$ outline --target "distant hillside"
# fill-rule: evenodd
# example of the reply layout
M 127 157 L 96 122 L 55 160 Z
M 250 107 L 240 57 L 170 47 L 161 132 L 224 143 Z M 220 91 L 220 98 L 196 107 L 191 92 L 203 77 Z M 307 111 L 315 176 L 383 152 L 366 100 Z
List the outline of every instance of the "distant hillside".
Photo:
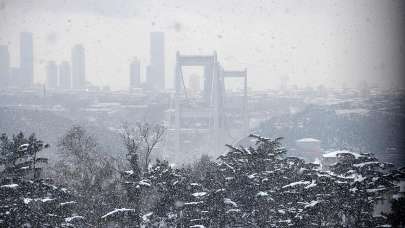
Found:
M 58 139 L 71 127 L 75 124 L 78 124 L 85 127 L 90 133 L 96 137 L 100 145 L 100 149 L 113 156 L 124 154 L 124 149 L 122 145 L 120 136 L 103 126 L 99 126 L 83 121 L 70 119 L 54 112 L 42 110 L 29 110 L 10 108 L 0 108 L 0 133 L 6 133 L 10 135 L 18 133 L 18 131 L 22 131 L 26 134 L 34 133 L 45 142 L 51 144 L 50 148 L 44 151 L 51 160 L 57 159 L 56 150 Z
M 384 161 L 391 162 L 397 165 L 404 165 L 405 139 L 404 134 L 402 130 L 405 126 L 405 117 L 402 111 L 399 109 L 392 111 L 353 109 L 345 109 L 335 110 L 317 106 L 310 106 L 302 112 L 272 118 L 262 123 L 257 129 L 259 134 L 273 137 L 277 137 L 281 136 L 285 137 L 284 143 L 289 147 L 294 147 L 296 139 L 309 137 L 321 139 L 323 149 L 348 149 L 361 152 L 371 152 Z

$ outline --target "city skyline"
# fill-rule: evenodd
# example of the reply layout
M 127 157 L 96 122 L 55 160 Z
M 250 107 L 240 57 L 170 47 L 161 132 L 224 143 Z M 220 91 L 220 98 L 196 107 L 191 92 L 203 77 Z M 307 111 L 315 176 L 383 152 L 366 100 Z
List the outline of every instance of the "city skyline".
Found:
M 164 32 L 156 32 L 150 32 L 149 60 L 149 64 L 141 64 L 139 58 L 135 57 L 129 64 L 129 81 L 126 88 L 119 88 L 118 90 L 137 88 L 144 88 L 162 91 L 171 87 L 172 82 L 169 82 L 169 87 L 165 86 L 167 79 L 165 73 L 165 40 Z M 62 76 L 60 76 L 59 69 L 54 60 L 47 61 L 45 73 L 45 80 L 40 83 L 46 85 L 50 88 L 79 89 L 84 89 L 94 86 L 91 81 L 86 80 L 86 62 L 85 47 L 81 44 L 75 44 L 71 50 L 71 61 L 61 61 L 60 66 L 64 65 L 62 71 Z M 12 66 L 10 63 L 10 55 L 8 45 L 0 45 L 2 66 L 0 70 L 4 71 L 5 66 L 9 66 L 8 77 L 8 81 L 6 85 L 26 88 L 34 85 L 33 82 L 39 82 L 33 74 L 34 64 L 35 57 L 33 51 L 35 44 L 33 40 L 33 34 L 30 32 L 20 32 L 20 66 Z M 280 87 L 275 89 L 285 90 L 290 79 L 286 74 L 284 77 L 280 77 Z M 369 81 L 363 80 L 350 87 L 362 88 L 364 85 L 370 86 Z M 48 82 L 50 71 L 56 72 L 56 81 Z M 190 76 L 203 78 L 202 72 L 192 71 Z M 95 85 L 99 88 L 106 87 L 110 88 L 109 84 Z M 341 86 L 343 88 L 350 88 L 344 81 Z M 295 84 L 288 84 L 288 86 L 298 86 Z M 6 77 L 2 76 L 0 82 Z M 228 84 L 233 85 L 231 80 Z M 53 63 L 50 70 L 50 63 Z M 142 68 L 145 70 L 142 75 Z M 71 68 L 71 64 L 76 66 Z M 68 86 L 68 81 L 70 81 L 70 86 Z M 376 86 L 376 84 L 371 84 L 371 86 Z M 61 80 L 60 77 L 66 77 Z M 320 86 L 326 86 L 321 83 Z
M 36 55 L 34 62 L 38 82 L 44 82 L 46 62 L 52 60 L 59 62 L 70 58 L 70 47 L 80 42 L 86 49 L 88 80 L 98 86 L 110 85 L 114 89 L 126 89 L 129 83 L 128 72 L 128 65 L 133 57 L 137 56 L 142 63 L 149 63 L 149 33 L 155 31 L 165 32 L 166 42 L 166 82 L 173 82 L 175 51 L 190 54 L 210 54 L 216 50 L 226 67 L 230 69 L 242 66 L 247 67 L 251 73 L 250 86 L 254 89 L 278 88 L 282 77 L 288 76 L 290 85 L 296 84 L 301 87 L 321 85 L 339 87 L 343 84 L 354 87 L 365 79 L 372 85 L 377 84 L 384 87 L 393 85 L 400 86 L 403 71 L 401 61 L 404 57 L 403 18 L 400 1 L 316 1 L 312 4 L 293 0 L 261 3 L 255 0 L 246 3 L 232 0 L 229 4 L 210 0 L 203 4 L 198 1 L 192 4 L 178 0 L 166 5 L 160 1 L 140 2 L 135 5 L 129 1 L 123 1 L 121 8 L 107 2 L 100 3 L 98 7 L 78 1 L 65 2 L 57 0 L 53 2 L 39 1 L 36 5 L 30 2 L 12 1 L 5 0 L 4 21 L 0 26 L 0 44 L 9 44 L 11 66 L 15 66 L 18 61 L 18 36 L 20 31 L 31 31 L 34 35 Z M 167 83 L 167 87 L 172 87 L 172 83 Z M 29 11 L 21 10 L 28 7 Z

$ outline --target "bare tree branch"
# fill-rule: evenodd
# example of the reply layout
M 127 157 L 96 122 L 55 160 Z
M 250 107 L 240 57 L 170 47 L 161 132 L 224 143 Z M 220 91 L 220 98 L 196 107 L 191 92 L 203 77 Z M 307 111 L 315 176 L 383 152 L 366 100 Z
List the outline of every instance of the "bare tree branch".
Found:
M 140 162 L 139 166 L 141 167 L 145 173 L 148 169 L 151 159 L 151 155 L 158 144 L 162 140 L 165 131 L 165 127 L 159 124 L 137 123 L 135 128 L 130 128 L 128 124 L 123 124 L 123 131 L 122 135 L 123 141 L 126 147 L 128 152 L 127 157 L 128 160 L 133 166 L 135 161 Z

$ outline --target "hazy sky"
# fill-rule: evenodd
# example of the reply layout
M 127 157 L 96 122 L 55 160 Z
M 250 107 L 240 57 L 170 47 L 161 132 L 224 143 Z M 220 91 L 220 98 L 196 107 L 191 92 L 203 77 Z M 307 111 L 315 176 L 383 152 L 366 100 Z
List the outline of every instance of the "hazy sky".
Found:
M 77 43 L 82 43 L 86 50 L 86 72 L 88 80 L 97 86 L 109 85 L 114 89 L 126 89 L 128 85 L 129 64 L 132 58 L 136 56 L 141 60 L 144 75 L 144 67 L 149 63 L 149 31 L 164 31 L 166 38 L 166 79 L 168 87 L 172 86 L 176 50 L 188 54 L 209 54 L 216 50 L 220 61 L 226 69 L 248 69 L 250 87 L 258 89 L 274 88 L 279 86 L 280 78 L 288 76 L 290 84 L 296 84 L 300 86 L 324 84 L 328 86 L 341 86 L 344 82 L 348 85 L 357 85 L 359 81 L 368 80 L 371 85 L 377 83 L 387 86 L 398 83 L 404 72 L 401 68 L 404 62 L 404 38 L 401 29 L 405 27 L 405 4 L 400 0 L 276 0 L 78 0 L 0 0 L 0 44 L 8 44 L 11 56 L 11 64 L 16 67 L 19 63 L 19 32 L 24 31 L 33 32 L 35 61 L 34 65 L 35 81 L 44 82 L 46 62 L 52 60 L 58 61 L 70 60 L 71 47 Z

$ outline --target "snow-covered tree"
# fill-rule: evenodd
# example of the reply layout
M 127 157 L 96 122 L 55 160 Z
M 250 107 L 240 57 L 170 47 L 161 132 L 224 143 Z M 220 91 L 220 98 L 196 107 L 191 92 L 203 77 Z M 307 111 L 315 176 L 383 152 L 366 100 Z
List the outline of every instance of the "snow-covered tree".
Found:
M 126 155 L 129 166 L 129 170 L 124 171 L 120 171 L 122 179 L 121 183 L 125 191 L 125 203 L 122 204 L 131 212 L 123 213 L 124 220 L 129 222 L 135 227 L 140 227 L 143 221 L 141 220 L 150 220 L 141 214 L 148 206 L 148 201 L 152 200 L 154 195 L 153 190 L 155 188 L 150 188 L 151 184 L 148 175 L 151 158 L 153 152 L 162 139 L 165 129 L 161 124 L 137 123 L 135 128 L 130 128 L 130 126 L 126 124 L 124 125 L 124 129 L 121 135 L 127 151 Z M 116 222 L 126 226 L 122 222 Z M 105 217 L 106 220 L 109 216 Z
M 331 165 L 328 170 L 323 170 L 319 164 L 309 163 L 300 158 L 288 157 L 281 143 L 281 138 L 272 139 L 251 135 L 256 144 L 246 148 L 228 145 L 229 151 L 219 157 L 217 162 L 212 162 L 205 158 L 198 162 L 191 168 L 174 168 L 166 161 L 158 161 L 142 175 L 136 153 L 129 157 L 132 169 L 122 173 L 128 187 L 127 191 L 135 204 L 125 209 L 116 209 L 107 215 L 120 215 L 126 218 L 132 213 L 138 219 L 129 224 L 136 226 L 157 227 L 162 224 L 174 227 L 340 227 L 374 227 L 388 223 L 386 216 L 373 217 L 374 204 L 385 193 L 397 190 L 396 182 L 405 176 L 403 171 L 393 169 L 392 165 L 380 162 L 372 154 L 338 153 L 336 164 Z M 396 218 L 392 214 L 387 218 Z M 144 192 L 149 197 L 143 197 Z M 142 204 L 142 208 L 135 207 Z
M 135 127 L 131 128 L 128 124 L 124 124 L 124 130 L 121 135 L 128 152 L 129 156 L 137 155 L 138 162 L 140 166 L 142 172 L 147 172 L 151 161 L 151 156 L 154 151 L 156 147 L 161 141 L 164 135 L 165 131 L 165 127 L 159 124 L 137 123 Z
M 341 182 L 345 182 L 340 191 L 339 203 L 343 205 L 345 210 L 345 216 L 347 219 L 347 224 L 351 226 L 362 227 L 377 226 L 385 222 L 385 218 L 372 216 L 373 206 L 386 192 L 391 192 L 398 188 L 395 184 L 401 178 L 405 177 L 403 172 L 398 175 L 394 175 L 392 164 L 381 162 L 371 154 L 341 153 L 343 154 L 338 154 L 338 162 L 331 167 L 331 175 L 342 179 Z M 343 191 L 345 193 L 344 198 L 342 193 Z
M 123 201 L 119 186 L 120 179 L 115 167 L 111 158 L 103 154 L 97 150 L 97 142 L 94 137 L 87 133 L 85 129 L 79 126 L 72 126 L 60 140 L 58 146 L 59 152 L 62 158 L 55 166 L 56 173 L 55 178 L 60 184 L 65 185 L 74 192 L 76 196 L 80 198 L 80 208 L 81 214 L 85 215 L 89 222 L 94 225 L 100 223 L 100 217 L 121 205 Z
M 380 162 L 370 154 L 362 154 L 358 156 L 343 153 L 336 164 L 328 171 L 322 171 L 319 166 L 294 157 L 289 157 L 285 155 L 286 150 L 281 146 L 280 138 L 274 140 L 254 135 L 250 135 L 256 140 L 256 145 L 248 148 L 228 146 L 231 151 L 219 157 L 219 164 L 220 175 L 215 175 L 219 178 L 215 183 L 225 183 L 210 190 L 223 193 L 223 199 L 214 201 L 211 205 L 215 208 L 225 208 L 224 213 L 220 216 L 226 219 L 225 223 L 231 226 L 235 225 L 259 227 L 308 226 L 348 226 L 365 227 L 381 225 L 385 223 L 384 218 L 372 217 L 374 203 L 382 194 L 395 188 L 394 182 L 398 180 L 399 176 L 394 177 L 391 171 L 392 165 Z M 221 206 L 224 201 L 225 207 Z
M 40 163 L 45 163 L 48 159 L 38 157 L 37 154 L 43 149 L 48 147 L 48 145 L 37 139 L 34 134 L 26 138 L 22 132 L 9 139 L 4 133 L 0 138 L 0 166 L 5 167 L 0 173 L 0 227 L 81 227 L 85 224 L 82 216 L 78 216 L 75 212 L 77 203 L 72 195 L 65 189 L 52 185 L 50 180 L 42 179 Z

